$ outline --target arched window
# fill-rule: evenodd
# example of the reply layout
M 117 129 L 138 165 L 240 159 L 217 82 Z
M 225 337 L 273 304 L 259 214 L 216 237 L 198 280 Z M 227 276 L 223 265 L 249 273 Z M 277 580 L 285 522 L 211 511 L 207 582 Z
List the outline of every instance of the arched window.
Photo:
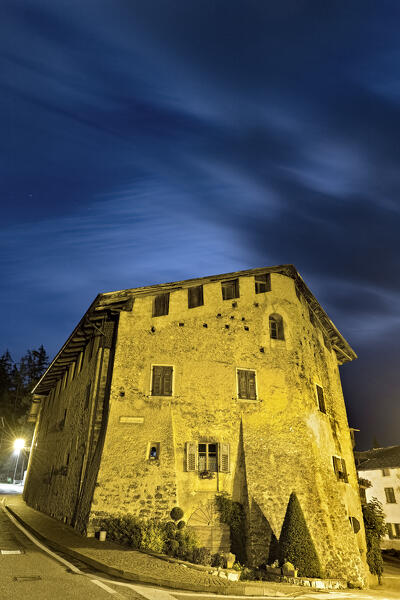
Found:
M 281 316 L 277 314 L 272 314 L 274 315 L 270 315 L 269 320 L 270 335 L 271 339 L 275 339 L 284 340 L 284 331 L 283 320 Z

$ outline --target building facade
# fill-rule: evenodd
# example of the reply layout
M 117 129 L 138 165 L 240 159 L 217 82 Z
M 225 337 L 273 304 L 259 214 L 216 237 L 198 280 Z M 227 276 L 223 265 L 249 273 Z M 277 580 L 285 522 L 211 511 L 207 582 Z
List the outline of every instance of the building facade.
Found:
M 272 539 L 278 539 L 291 492 L 296 492 L 326 577 L 341 577 L 358 584 L 366 583 L 365 540 L 355 466 L 338 366 L 357 357 L 325 313 L 294 267 L 285 265 L 102 294 L 97 297 L 37 385 L 31 412 L 36 424 L 25 493 L 28 504 L 69 524 L 84 534 L 103 514 L 130 513 L 145 518 L 167 518 L 172 506 L 181 506 L 188 524 L 211 549 L 229 550 L 229 533 L 219 521 L 215 495 L 224 491 L 244 506 L 247 519 L 247 557 L 253 566 L 267 561 Z
M 384 448 L 376 448 L 368 451 L 355 453 L 358 471 L 360 478 L 370 481 L 371 487 L 364 487 L 365 501 L 369 502 L 372 498 L 376 498 L 382 505 L 385 516 L 387 530 L 387 534 L 381 542 L 381 548 L 392 548 L 400 550 L 400 446 L 393 446 Z

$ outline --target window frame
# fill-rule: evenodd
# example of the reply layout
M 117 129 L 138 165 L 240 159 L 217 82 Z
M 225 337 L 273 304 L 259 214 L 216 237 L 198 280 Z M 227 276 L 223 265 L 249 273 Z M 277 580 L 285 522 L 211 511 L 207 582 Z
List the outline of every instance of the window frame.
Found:
M 280 314 L 276 313 L 271 313 L 268 318 L 269 332 L 269 336 L 271 340 L 285 341 L 284 322 L 283 318 Z M 272 336 L 272 324 L 276 325 L 276 336 Z M 279 317 L 279 319 L 276 318 Z
M 346 465 L 345 460 L 341 457 L 337 455 L 333 455 L 332 458 L 334 472 L 338 481 L 343 481 L 341 482 L 347 483 L 349 482 L 348 478 L 348 474 Z
M 385 487 L 384 490 L 386 498 L 386 503 L 389 504 L 396 504 L 397 502 L 395 494 L 395 491 L 393 487 Z
M 152 318 L 162 316 L 167 316 L 169 313 L 170 296 L 170 292 L 163 292 L 165 293 L 158 294 L 153 297 L 152 312 Z M 166 312 L 159 312 L 159 309 L 166 310 Z M 164 301 L 161 303 L 161 299 Z
M 258 392 L 257 377 L 257 373 L 255 369 L 244 368 L 240 367 L 236 367 L 236 376 L 237 396 L 238 400 L 245 401 L 255 402 L 259 400 Z M 254 373 L 254 384 L 255 396 L 254 398 L 248 397 L 241 397 L 240 394 L 239 376 L 239 372 Z M 247 391 L 249 386 L 246 385 Z
M 157 363 L 151 365 L 150 383 L 150 397 L 166 397 L 170 398 L 174 396 L 174 379 L 175 381 L 174 372 L 174 365 L 168 364 L 161 364 Z M 153 394 L 154 382 L 154 368 L 158 367 L 163 368 L 167 368 L 171 369 L 171 393 L 165 394 Z
M 197 308 L 195 307 L 203 306 L 204 304 L 204 288 L 202 284 L 197 286 L 192 286 L 188 288 L 187 287 L 188 295 L 188 309 Z M 199 300 L 199 303 L 195 303 L 194 304 L 193 299 Z M 194 292 L 195 289 L 199 292 L 197 296 Z
M 239 278 L 233 278 L 235 279 L 224 280 L 226 281 L 221 281 L 221 285 L 222 299 L 225 300 L 230 300 L 239 298 L 240 296 Z M 227 295 L 227 290 L 232 289 L 234 295 L 230 296 L 231 295 Z
M 262 274 L 255 275 L 254 278 L 255 290 L 255 294 L 264 293 L 271 291 L 271 274 L 269 273 L 260 273 Z M 263 287 L 264 285 L 266 289 L 259 289 Z M 266 278 L 263 282 L 262 278 Z M 256 280 L 259 279 L 259 281 Z
M 318 383 L 315 383 L 315 390 L 317 401 L 317 405 L 320 412 L 324 414 L 327 414 L 325 398 L 324 390 L 323 386 Z M 320 399 L 319 395 L 318 390 L 321 390 L 322 394 L 322 402 L 323 410 L 321 407 Z
M 388 468 L 383 468 L 381 470 L 382 472 L 382 476 L 385 477 L 390 476 L 390 469 Z

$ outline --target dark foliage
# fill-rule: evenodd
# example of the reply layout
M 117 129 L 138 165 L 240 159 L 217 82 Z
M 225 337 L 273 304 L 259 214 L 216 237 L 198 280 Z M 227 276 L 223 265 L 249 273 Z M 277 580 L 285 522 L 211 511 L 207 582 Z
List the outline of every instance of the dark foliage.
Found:
M 175 507 L 171 510 L 170 515 L 172 520 L 176 522 L 183 518 L 184 513 L 183 510 L 179 507 Z
M 378 576 L 379 584 L 381 581 L 381 576 L 383 572 L 383 564 L 382 553 L 380 547 L 381 538 L 386 534 L 386 530 L 385 519 L 381 503 L 376 498 L 372 498 L 371 501 L 366 504 L 362 505 L 363 516 L 366 534 L 367 548 L 367 560 L 370 571 Z
M 294 491 L 290 497 L 279 541 L 279 560 L 282 565 L 286 561 L 291 562 L 298 570 L 298 575 L 306 577 L 322 577 L 321 567 L 314 544 L 309 533 L 302 510 L 297 497 Z
M 246 521 L 245 512 L 242 504 L 234 501 L 225 493 L 222 493 L 216 496 L 216 503 L 220 516 L 221 522 L 230 526 L 231 550 L 235 555 L 238 561 L 245 564 L 247 559 L 246 554 Z

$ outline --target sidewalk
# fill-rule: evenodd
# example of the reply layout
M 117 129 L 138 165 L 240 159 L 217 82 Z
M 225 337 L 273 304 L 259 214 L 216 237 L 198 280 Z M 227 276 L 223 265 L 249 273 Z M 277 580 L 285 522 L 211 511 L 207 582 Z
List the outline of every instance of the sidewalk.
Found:
M 9 512 L 27 529 L 40 540 L 52 548 L 81 561 L 104 573 L 139 583 L 189 591 L 212 593 L 228 595 L 280 597 L 297 597 L 305 593 L 310 594 L 314 590 L 301 588 L 289 584 L 269 582 L 232 582 L 211 574 L 214 569 L 194 566 L 190 567 L 178 562 L 165 560 L 134 550 L 126 549 L 112 542 L 101 542 L 96 539 L 84 537 L 78 534 L 69 526 L 27 506 L 21 497 L 13 496 L 5 499 L 5 505 Z

